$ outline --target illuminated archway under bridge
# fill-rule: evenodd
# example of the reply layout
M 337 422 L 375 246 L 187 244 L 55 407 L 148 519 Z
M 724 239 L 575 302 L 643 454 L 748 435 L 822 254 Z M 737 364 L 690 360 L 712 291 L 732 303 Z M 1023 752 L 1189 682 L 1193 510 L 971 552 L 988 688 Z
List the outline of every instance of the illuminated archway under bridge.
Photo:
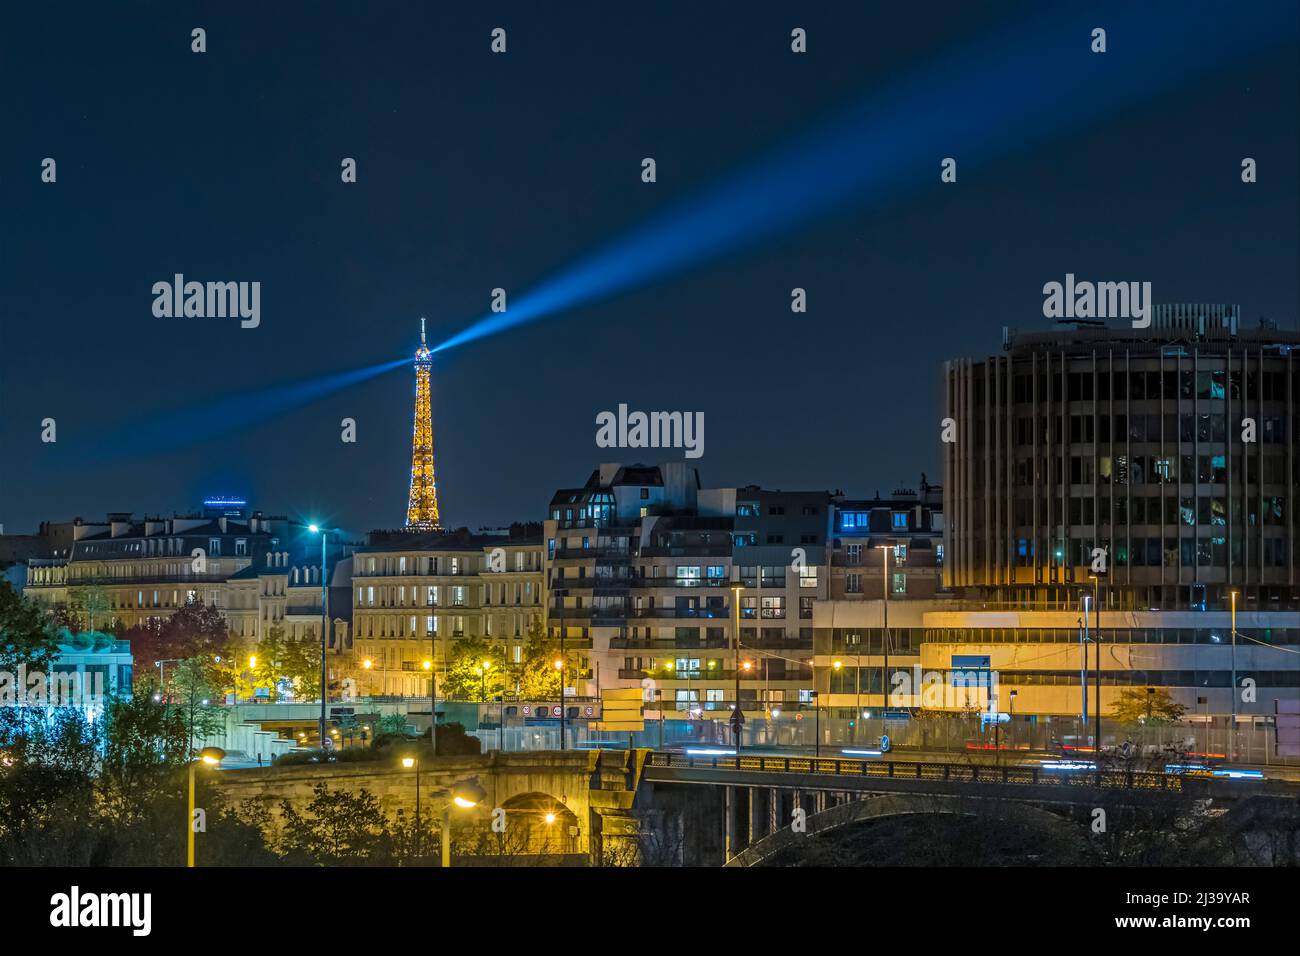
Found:
M 475 777 L 487 796 L 478 807 L 454 814 L 454 846 L 457 856 L 482 857 L 478 862 L 492 865 L 494 856 L 562 858 L 561 862 L 581 862 L 607 851 L 622 839 L 635 840 L 637 831 L 632 812 L 646 751 L 536 751 L 422 759 L 418 773 L 426 809 L 441 810 L 434 793 L 449 791 L 455 783 Z M 369 791 L 391 821 L 399 810 L 413 815 L 416 801 L 416 770 L 402 768 L 396 756 L 386 760 L 231 769 L 211 774 L 209 780 L 220 799 L 233 806 L 252 800 L 270 809 L 273 825 L 283 800 L 301 811 L 311 802 L 315 785 L 325 783 L 330 790 Z M 505 810 L 506 836 L 503 840 L 491 830 L 494 810 Z

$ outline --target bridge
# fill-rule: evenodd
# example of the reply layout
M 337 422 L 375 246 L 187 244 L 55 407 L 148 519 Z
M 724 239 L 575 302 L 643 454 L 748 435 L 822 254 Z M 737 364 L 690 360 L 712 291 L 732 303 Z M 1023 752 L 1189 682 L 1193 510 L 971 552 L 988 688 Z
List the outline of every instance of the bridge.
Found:
M 1300 788 L 1281 782 L 1223 780 L 1165 773 L 1100 770 L 1059 771 L 1040 766 L 756 754 L 704 755 L 642 750 L 498 753 L 433 759 L 417 771 L 427 808 L 440 810 L 451 785 L 473 776 L 487 793 L 482 806 L 456 816 L 458 826 L 481 829 L 498 808 L 534 852 L 568 856 L 572 862 L 718 866 L 733 860 L 784 830 L 799 813 L 819 826 L 872 815 L 970 812 L 971 808 L 1015 805 L 1026 810 L 1080 820 L 1097 807 L 1120 812 L 1209 801 L 1221 807 L 1260 793 L 1293 796 Z M 386 814 L 414 810 L 417 772 L 388 761 L 223 770 L 211 775 L 212 782 L 229 802 L 260 801 L 275 810 L 285 800 L 300 807 L 310 801 L 315 785 L 372 792 Z M 743 860 L 769 857 L 772 843 Z
M 1232 780 L 1184 774 L 1115 770 L 1061 770 L 1035 765 L 768 755 L 764 754 L 697 755 L 672 752 L 650 752 L 646 759 L 638 802 L 661 807 L 676 804 L 692 819 L 692 832 L 719 832 L 722 839 L 684 848 L 687 861 L 705 865 L 745 865 L 771 856 L 782 845 L 768 839 L 789 832 L 798 809 L 811 827 L 889 815 L 987 812 L 994 808 L 1015 807 L 1030 822 L 1041 822 L 1049 812 L 1060 822 L 1083 821 L 1098 807 L 1110 814 L 1188 808 L 1198 803 L 1224 809 L 1259 795 L 1294 797 L 1300 787 L 1281 781 Z M 745 851 L 762 845 L 757 854 Z
M 651 752 L 646 762 L 644 776 L 648 782 L 706 784 L 716 786 L 771 787 L 811 792 L 966 794 L 1017 800 L 1075 804 L 1095 801 L 1099 793 L 1123 791 L 1123 802 L 1144 803 L 1197 787 L 1199 779 L 1169 773 L 1102 770 L 1055 770 L 1036 765 L 998 765 L 981 763 L 903 761 L 763 755 L 700 756 L 670 752 Z

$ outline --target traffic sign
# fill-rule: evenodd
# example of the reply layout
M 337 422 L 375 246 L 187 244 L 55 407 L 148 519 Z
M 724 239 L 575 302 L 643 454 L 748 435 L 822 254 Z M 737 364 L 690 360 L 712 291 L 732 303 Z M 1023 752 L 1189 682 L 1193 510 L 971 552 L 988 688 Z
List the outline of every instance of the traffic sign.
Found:
M 639 688 L 611 688 L 601 690 L 602 708 L 602 719 L 596 723 L 596 730 L 620 731 L 627 732 L 644 730 L 644 721 L 642 712 L 643 700 L 643 691 Z

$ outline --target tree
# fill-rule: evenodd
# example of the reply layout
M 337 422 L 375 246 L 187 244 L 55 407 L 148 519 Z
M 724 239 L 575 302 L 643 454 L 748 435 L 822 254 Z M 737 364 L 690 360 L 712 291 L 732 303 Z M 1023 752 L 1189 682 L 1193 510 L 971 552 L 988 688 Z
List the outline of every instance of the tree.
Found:
M 222 692 L 234 687 L 237 670 L 236 658 L 242 652 L 229 635 L 224 617 L 217 607 L 196 601 L 182 606 L 166 619 L 150 619 L 122 631 L 119 636 L 130 641 L 132 653 L 138 669 L 143 670 L 162 660 L 182 660 L 201 655 L 207 656 L 216 666 L 212 673 L 213 681 Z
M 224 731 L 226 718 L 223 710 L 211 702 L 218 696 L 214 683 L 214 663 L 205 656 L 197 655 L 179 662 L 170 672 L 168 686 L 164 690 L 168 704 L 180 713 L 185 723 L 187 738 L 193 743 L 196 739 L 200 741 Z
M 503 647 L 490 644 L 480 638 L 465 638 L 454 643 L 442 683 L 441 689 L 445 698 L 483 702 L 490 700 L 503 691 L 505 676 Z M 486 661 L 488 666 L 485 671 L 483 666 Z
M 0 863 L 16 865 L 64 864 L 89 861 L 80 848 L 67 845 L 85 843 L 84 834 L 77 831 L 95 815 L 94 782 L 98 731 L 77 708 L 32 708 L 0 707 Z
M 306 808 L 308 815 L 300 814 L 287 799 L 281 803 L 282 833 L 281 840 L 283 852 L 292 861 L 321 865 L 334 865 L 381 859 L 388 854 L 387 821 L 375 796 L 366 789 L 330 791 L 327 784 L 320 782 L 313 786 L 313 797 Z
M 316 701 L 320 699 L 321 647 L 315 628 L 308 628 L 305 637 L 300 640 L 287 640 L 284 647 L 281 671 L 281 676 L 291 682 L 295 698 L 302 701 Z
M 530 625 L 522 651 L 518 677 L 519 696 L 524 700 L 558 700 L 560 695 L 561 672 L 553 664 L 560 656 L 558 638 L 552 638 L 545 634 L 539 621 L 534 621 Z M 567 651 L 565 655 L 565 674 L 570 675 L 575 673 L 580 663 L 575 652 Z
M 105 747 L 103 769 L 104 775 L 128 790 L 137 786 L 153 783 L 157 771 L 168 771 L 184 765 L 190 757 L 190 745 L 187 738 L 185 721 L 178 709 L 154 700 L 152 695 L 138 695 L 130 698 L 111 700 L 106 712 Z
M 1154 724 L 1172 724 L 1181 720 L 1186 710 L 1185 706 L 1175 702 L 1165 688 L 1155 688 L 1150 691 L 1145 688 L 1128 688 L 1122 691 L 1111 715 L 1116 720 L 1127 723 Z
M 0 669 L 16 676 L 20 665 L 26 664 L 28 671 L 47 671 L 59 653 L 56 633 L 50 620 L 39 605 L 21 596 L 8 581 L 0 580 Z
M 99 585 L 87 585 L 70 589 L 66 615 L 76 626 L 68 629 L 96 631 L 98 625 L 101 629 L 107 626 L 107 620 L 111 605 L 110 597 L 106 589 Z

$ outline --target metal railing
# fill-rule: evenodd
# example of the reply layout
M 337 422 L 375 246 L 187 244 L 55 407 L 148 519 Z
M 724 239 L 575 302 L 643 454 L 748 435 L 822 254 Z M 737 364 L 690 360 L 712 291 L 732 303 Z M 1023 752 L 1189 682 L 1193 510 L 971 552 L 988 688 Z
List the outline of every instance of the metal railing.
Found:
M 881 778 L 1037 786 L 1083 786 L 1107 789 L 1182 792 L 1182 775 L 1153 772 L 1094 770 L 1065 772 L 1037 767 L 901 761 L 878 761 L 833 757 L 798 757 L 761 755 L 719 756 L 698 756 L 656 751 L 649 755 L 648 767 L 788 773 L 804 775 L 824 775 L 860 778 Z

